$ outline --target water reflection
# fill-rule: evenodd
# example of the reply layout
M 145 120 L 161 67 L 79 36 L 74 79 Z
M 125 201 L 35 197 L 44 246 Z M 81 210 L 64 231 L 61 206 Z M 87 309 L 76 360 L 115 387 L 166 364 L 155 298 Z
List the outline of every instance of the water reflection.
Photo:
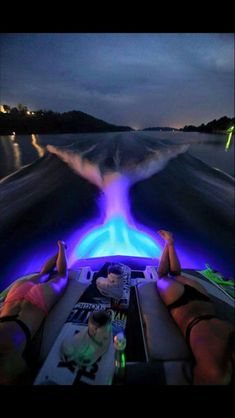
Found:
M 21 153 L 20 148 L 18 143 L 14 142 L 13 144 L 13 148 L 14 162 L 15 170 L 19 170 L 17 169 L 21 168 L 22 163 L 21 162 Z
M 13 142 L 11 143 L 14 159 L 14 169 L 17 170 L 20 168 L 21 168 L 22 163 L 21 160 L 21 151 L 19 145 L 16 141 L 16 137 L 14 132 L 13 134 L 9 136 L 9 139 Z
M 0 179 L 25 165 L 29 164 L 39 158 L 43 157 L 45 153 L 45 147 L 49 144 L 59 146 L 66 146 L 72 144 L 77 141 L 88 137 L 96 139 L 100 136 L 106 135 L 112 137 L 113 133 L 101 134 L 60 134 L 40 135 L 42 134 L 0 136 Z M 234 177 L 234 140 L 231 141 L 231 145 L 227 153 L 225 147 L 227 139 L 227 135 L 215 134 L 206 134 L 195 132 L 144 132 L 138 131 L 131 134 L 139 138 L 145 137 L 154 140 L 159 140 L 163 143 L 170 144 L 190 144 L 189 153 L 214 168 L 219 169 Z
M 19 144 L 15 141 L 16 137 L 14 135 L 11 135 L 7 136 L 0 136 L 0 178 L 1 178 L 10 174 L 21 167 L 22 164 L 21 151 Z
M 32 145 L 36 150 L 39 158 L 44 156 L 45 150 L 44 152 L 44 148 L 39 145 L 39 140 L 37 135 L 33 134 L 31 136 L 31 143 Z

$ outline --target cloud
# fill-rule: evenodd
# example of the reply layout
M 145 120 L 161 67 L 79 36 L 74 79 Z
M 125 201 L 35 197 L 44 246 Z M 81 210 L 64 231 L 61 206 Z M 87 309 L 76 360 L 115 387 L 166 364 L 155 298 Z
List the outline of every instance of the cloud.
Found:
M 139 126 L 172 125 L 178 121 L 197 124 L 210 120 L 211 115 L 233 115 L 234 69 L 234 34 L 169 34 L 131 34 L 16 34 L 0 35 L 2 64 L 0 76 L 1 90 L 1 100 L 11 105 L 21 102 L 31 107 L 52 109 L 56 111 L 81 110 L 100 118 L 116 124 L 135 124 Z

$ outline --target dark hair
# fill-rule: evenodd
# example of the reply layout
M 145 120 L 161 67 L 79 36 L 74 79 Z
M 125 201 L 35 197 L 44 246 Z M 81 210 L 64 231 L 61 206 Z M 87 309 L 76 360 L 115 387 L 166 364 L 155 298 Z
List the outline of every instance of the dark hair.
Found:
M 121 265 L 119 264 L 111 264 L 108 268 L 108 273 L 112 273 L 120 275 L 121 273 L 122 275 L 123 270 Z
M 107 311 L 93 311 L 89 318 L 90 321 L 97 326 L 100 327 L 107 324 L 107 323 L 111 321 L 111 316 L 109 312 Z

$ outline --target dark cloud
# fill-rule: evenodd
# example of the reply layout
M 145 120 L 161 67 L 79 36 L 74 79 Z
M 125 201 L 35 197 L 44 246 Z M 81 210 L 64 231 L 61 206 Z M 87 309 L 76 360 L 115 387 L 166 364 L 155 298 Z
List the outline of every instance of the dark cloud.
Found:
M 234 34 L 201 33 L 183 34 L 136 34 L 132 33 L 108 34 L 29 34 L 0 34 L 0 48 L 1 70 L 0 74 L 1 102 L 14 106 L 18 103 L 23 103 L 34 109 L 45 108 L 57 111 L 67 111 L 73 109 L 78 109 L 110 122 L 141 127 L 161 125 L 178 126 L 191 123 L 199 124 L 224 115 L 233 116 L 234 110 Z

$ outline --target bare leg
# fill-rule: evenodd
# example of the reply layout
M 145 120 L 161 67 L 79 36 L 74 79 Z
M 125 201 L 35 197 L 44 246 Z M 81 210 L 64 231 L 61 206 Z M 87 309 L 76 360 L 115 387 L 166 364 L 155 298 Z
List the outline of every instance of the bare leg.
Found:
M 65 251 L 66 247 L 67 248 L 66 244 L 62 241 L 57 241 L 59 249 L 57 258 L 56 262 L 56 266 L 58 273 L 52 279 L 48 280 L 47 284 L 48 284 L 53 288 L 57 291 L 56 292 L 64 290 L 64 289 L 67 284 L 68 276 L 67 259 Z
M 66 277 L 68 276 L 67 261 L 65 250 L 67 248 L 66 244 L 62 241 L 58 241 L 59 250 L 57 258 L 56 263 L 57 270 L 60 275 Z
M 67 246 L 66 245 L 63 241 L 58 241 L 59 250 L 58 253 L 46 261 L 42 268 L 40 272 L 40 274 L 47 274 L 49 273 L 56 267 L 59 274 L 63 275 L 66 270 L 67 272 L 67 261 L 64 250 Z
M 170 271 L 171 275 L 178 276 L 181 274 L 181 267 L 176 251 L 174 247 L 174 240 L 172 234 L 167 231 L 161 230 L 157 232 L 159 233 L 159 235 L 163 238 L 166 244 L 166 245 L 165 249 L 168 254 L 169 261 L 168 274 Z
M 56 265 L 57 257 L 58 257 L 58 253 L 52 257 L 48 260 L 47 260 L 41 269 L 40 274 L 45 274 L 49 273 L 53 270 Z
M 35 276 L 31 277 L 30 276 L 30 281 L 34 282 L 35 284 L 38 283 L 43 283 L 47 282 L 50 277 L 50 274 L 53 270 L 56 265 L 56 261 L 58 256 L 58 252 L 57 254 L 53 256 L 45 262 L 41 269 L 39 273 L 35 274 Z
M 179 276 L 181 273 L 181 266 L 173 243 L 170 243 L 168 247 L 170 263 L 170 270 L 171 274 L 175 276 Z
M 158 266 L 157 273 L 159 278 L 166 276 L 167 276 L 170 271 L 169 255 L 168 246 L 169 245 L 165 245 L 160 261 Z
M 43 284 L 44 288 L 44 293 L 46 300 L 47 305 L 49 311 L 58 300 L 60 298 L 66 287 L 68 282 L 68 273 L 67 264 L 66 251 L 65 253 L 66 248 L 66 244 L 62 241 L 58 241 L 58 245 L 59 249 L 57 258 L 56 263 L 56 267 L 58 271 L 56 275 L 47 282 Z
M 12 287 L 8 289 L 6 293 L 3 294 L 6 295 L 12 288 L 14 285 L 14 289 L 15 288 L 19 286 L 25 282 L 29 280 L 32 282 L 36 283 L 35 284 L 39 283 L 43 283 L 47 281 L 49 277 L 49 273 L 51 273 L 56 265 L 56 261 L 58 256 L 58 253 L 52 257 L 45 262 L 41 269 L 39 273 L 34 274 L 33 277 L 31 274 L 29 278 L 18 280 L 17 279 L 16 283 L 13 283 Z

